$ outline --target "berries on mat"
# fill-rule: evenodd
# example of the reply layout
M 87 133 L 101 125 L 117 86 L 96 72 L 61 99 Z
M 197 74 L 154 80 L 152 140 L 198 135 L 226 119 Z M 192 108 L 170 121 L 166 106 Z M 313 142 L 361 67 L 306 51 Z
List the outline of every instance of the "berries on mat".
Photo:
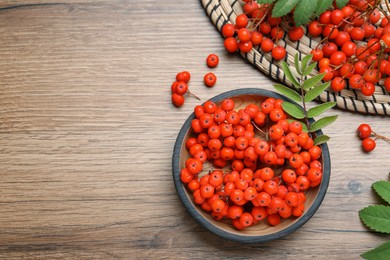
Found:
M 384 136 L 380 135 L 373 131 L 372 130 L 371 126 L 368 124 L 363 123 L 358 126 L 357 130 L 357 134 L 362 140 L 362 147 L 365 152 L 369 152 L 373 151 L 376 147 L 376 140 L 378 139 L 382 139 L 390 143 L 390 139 Z

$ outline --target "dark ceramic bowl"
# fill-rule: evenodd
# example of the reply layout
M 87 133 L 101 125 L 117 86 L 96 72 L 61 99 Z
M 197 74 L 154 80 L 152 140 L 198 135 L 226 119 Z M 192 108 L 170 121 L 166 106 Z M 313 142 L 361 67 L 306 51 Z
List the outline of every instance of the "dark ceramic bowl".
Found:
M 278 226 L 270 226 L 264 221 L 243 230 L 237 230 L 228 222 L 214 220 L 209 213 L 202 210 L 200 206 L 196 205 L 193 201 L 192 194 L 183 184 L 180 179 L 180 170 L 184 167 L 185 161 L 189 158 L 189 154 L 185 146 L 186 141 L 193 133 L 191 129 L 191 122 L 195 117 L 193 112 L 185 122 L 180 131 L 175 144 L 172 161 L 173 175 L 174 182 L 179 196 L 186 209 L 196 221 L 208 230 L 217 235 L 226 239 L 243 243 L 254 243 L 270 241 L 280 238 L 291 233 L 299 228 L 303 225 L 313 216 L 320 206 L 326 194 L 330 178 L 330 157 L 328 147 L 325 143 L 321 145 L 322 151 L 321 161 L 323 166 L 323 178 L 321 184 L 313 189 L 309 189 L 306 193 L 305 212 L 301 217 L 284 219 Z M 285 97 L 274 92 L 255 88 L 246 88 L 225 92 L 210 99 L 217 104 L 226 98 L 232 98 L 236 104 L 235 110 L 243 108 L 250 103 L 258 104 L 268 97 L 277 98 L 287 100 Z M 204 172 L 207 173 L 211 166 L 204 165 Z M 316 135 L 322 135 L 321 131 L 317 131 Z

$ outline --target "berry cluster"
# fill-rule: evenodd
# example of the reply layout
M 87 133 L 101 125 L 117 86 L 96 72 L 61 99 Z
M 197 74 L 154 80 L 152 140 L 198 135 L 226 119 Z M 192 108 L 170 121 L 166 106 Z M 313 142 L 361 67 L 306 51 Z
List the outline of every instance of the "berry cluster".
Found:
M 388 55 L 390 43 L 390 25 L 387 18 L 381 18 L 380 1 L 356 0 L 350 0 L 346 6 L 340 9 L 328 10 L 321 14 L 318 19 L 311 22 L 308 26 L 309 35 L 313 37 L 322 37 L 322 46 L 318 46 L 311 51 L 314 61 L 318 61 L 318 68 L 320 73 L 325 73 L 324 81 L 331 81 L 331 86 L 332 90 L 337 92 L 343 90 L 346 86 L 346 80 L 348 80 L 350 88 L 360 90 L 363 95 L 370 96 L 374 94 L 375 90 L 375 85 L 383 78 L 386 91 L 390 91 L 390 64 Z
M 312 137 L 307 133 L 302 131 L 302 125 L 297 121 L 288 119 L 282 108 L 282 101 L 278 99 L 268 98 L 259 105 L 249 104 L 236 112 L 234 100 L 228 98 L 223 100 L 218 107 L 213 101 L 208 101 L 194 108 L 195 117 L 191 123 L 193 135 L 187 139 L 186 144 L 190 157 L 186 160 L 185 165 L 180 174 L 181 181 L 186 185 L 193 195 L 194 202 L 207 212 L 216 220 L 226 219 L 230 221 L 235 228 L 240 229 L 253 225 L 264 219 L 271 225 L 277 225 L 285 218 L 302 216 L 305 208 L 306 191 L 319 185 L 322 179 L 321 148 L 313 143 Z M 212 169 L 205 174 L 204 163 L 212 164 Z
M 276 60 L 281 60 L 285 58 L 286 54 L 286 49 L 282 46 L 275 45 L 278 41 L 284 37 L 285 32 L 281 25 L 282 19 L 272 17 L 270 13 L 271 4 L 260 5 L 255 1 L 243 1 L 246 2 L 243 6 L 245 13 L 237 16 L 235 21 L 235 25 L 227 23 L 222 28 L 222 33 L 225 38 L 224 43 L 225 48 L 230 52 L 235 52 L 239 50 L 244 53 L 250 52 L 253 47 L 257 46 L 265 53 L 271 52 L 272 57 Z M 303 27 L 290 27 L 288 34 L 291 40 L 299 40 L 304 34 Z
M 373 151 L 376 147 L 376 139 L 382 139 L 388 142 L 390 142 L 390 139 L 378 134 L 373 131 L 372 130 L 370 125 L 366 124 L 360 124 L 357 130 L 358 135 L 362 140 L 362 147 L 364 151 L 369 152 Z M 374 139 L 372 138 L 370 137 L 374 137 Z
M 172 104 L 177 107 L 179 107 L 183 105 L 185 101 L 184 95 L 187 94 L 193 96 L 199 100 L 201 99 L 191 92 L 188 87 L 188 82 L 190 81 L 191 75 L 189 71 L 183 71 L 176 74 L 176 81 L 173 82 L 171 86 L 171 94 L 172 92 L 171 98 Z M 212 87 L 215 85 L 217 78 L 214 73 L 210 72 L 204 75 L 204 82 L 207 87 Z M 219 57 L 215 54 L 210 54 L 206 59 L 206 63 L 208 67 L 213 68 L 217 66 L 219 62 Z
M 311 52 L 314 61 L 318 61 L 318 69 L 320 73 L 325 73 L 324 81 L 331 81 L 331 87 L 333 91 L 338 92 L 346 88 L 348 82 L 350 87 L 361 91 L 364 96 L 372 96 L 375 91 L 375 85 L 379 83 L 384 86 L 386 90 L 390 92 L 390 58 L 389 54 L 390 48 L 390 25 L 387 16 L 382 17 L 383 10 L 380 6 L 381 1 L 371 0 L 350 0 L 348 4 L 339 10 L 335 4 L 333 10 L 327 10 L 309 24 L 306 29 L 310 37 L 319 37 L 320 43 Z M 283 60 L 286 55 L 286 49 L 282 46 L 277 46 L 279 40 L 287 34 L 289 41 L 299 41 L 303 36 L 306 30 L 301 26 L 295 26 L 292 16 L 294 11 L 282 17 L 275 18 L 271 16 L 274 5 L 270 4 L 259 4 L 255 1 L 249 0 L 244 0 L 243 9 L 244 13 L 237 16 L 234 24 L 227 23 L 222 28 L 222 33 L 225 38 L 224 43 L 225 48 L 230 52 L 240 51 L 244 53 L 248 52 L 255 47 L 264 53 L 271 53 L 274 60 Z
M 189 91 L 188 84 L 190 80 L 191 76 L 189 72 L 187 71 L 181 71 L 183 72 L 179 72 L 176 76 L 176 81 L 173 82 L 171 86 L 171 94 L 172 92 L 171 98 L 172 104 L 178 107 L 182 106 L 184 103 L 185 99 L 184 95 L 187 94 L 191 95 L 200 100 L 200 98 L 196 96 L 196 95 Z

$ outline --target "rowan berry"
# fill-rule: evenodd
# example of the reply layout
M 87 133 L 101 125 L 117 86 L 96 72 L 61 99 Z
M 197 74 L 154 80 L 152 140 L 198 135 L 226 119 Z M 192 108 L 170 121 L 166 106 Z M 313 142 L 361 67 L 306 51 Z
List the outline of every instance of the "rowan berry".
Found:
M 268 223 L 272 226 L 276 226 L 280 224 L 281 222 L 281 220 L 279 214 L 270 214 L 272 215 L 268 215 L 267 218 Z
M 244 211 L 243 212 L 243 207 L 241 206 L 235 205 L 233 205 L 229 207 L 227 216 L 231 219 L 237 219 L 241 216 Z
M 224 46 L 227 51 L 231 53 L 236 52 L 238 49 L 238 44 L 237 40 L 233 37 L 229 37 L 224 40 Z
M 322 50 L 320 49 L 315 49 L 311 50 L 310 54 L 313 55 L 312 59 L 313 61 L 317 61 L 317 62 L 324 58 L 324 55 Z
M 234 25 L 232 24 L 225 24 L 222 28 L 222 33 L 225 38 L 231 37 L 234 36 L 235 30 Z
M 303 37 L 304 33 L 304 31 L 302 27 L 300 26 L 298 27 L 294 27 L 290 28 L 289 32 L 288 30 L 288 35 L 290 39 L 290 40 L 294 41 L 298 41 L 299 40 Z
M 308 151 L 311 157 L 311 159 L 312 161 L 317 160 L 321 157 L 322 151 L 320 147 L 316 145 L 312 147 L 308 150 Z
M 176 76 L 176 81 L 178 82 L 182 82 L 180 81 L 187 83 L 189 81 L 191 76 L 189 72 L 187 71 L 181 71 L 183 72 L 179 72 Z
M 241 14 L 237 16 L 235 22 L 236 20 L 236 27 L 240 29 L 241 28 L 243 28 L 247 26 L 248 24 L 248 18 L 246 14 Z
M 271 195 L 276 194 L 278 191 L 278 185 L 275 181 L 271 179 L 272 180 L 269 180 L 264 183 L 263 190 L 267 193 Z
M 269 130 L 269 135 L 271 139 L 276 140 L 280 139 L 283 136 L 284 132 L 283 128 L 279 125 L 275 124 L 276 125 L 272 125 Z
M 267 38 L 264 38 L 261 44 L 261 49 L 266 53 L 270 52 L 272 51 L 274 47 L 274 43 L 271 39 Z
M 350 87 L 354 89 L 361 89 L 361 88 L 365 82 L 364 81 L 363 77 L 359 74 L 356 74 L 352 76 L 349 81 Z
M 189 172 L 193 174 L 197 174 L 201 172 L 203 167 L 203 163 L 198 159 L 192 158 L 190 158 L 187 168 Z
M 183 183 L 188 183 L 193 180 L 194 176 L 187 168 L 183 168 L 180 173 L 180 178 Z
M 309 168 L 307 175 L 307 177 L 310 182 L 314 182 L 318 181 L 322 179 L 322 170 L 320 168 L 314 167 L 310 167 L 312 168 Z
M 374 139 L 368 137 L 366 138 L 362 141 L 362 147 L 365 152 L 370 152 L 376 148 L 376 143 Z
M 285 169 L 285 171 L 284 169 L 282 173 L 281 177 L 282 175 L 282 180 L 287 183 L 289 184 L 294 183 L 297 177 L 295 171 L 291 169 Z
M 293 216 L 298 217 L 302 216 L 304 211 L 305 207 L 303 203 L 302 203 L 297 206 L 298 207 L 293 208 L 292 213 Z
M 360 138 L 365 139 L 365 138 L 370 137 L 371 133 L 372 133 L 372 129 L 371 129 L 370 125 L 366 124 L 361 124 L 357 129 L 358 135 Z
M 253 216 L 248 212 L 244 212 L 239 218 L 239 220 L 240 224 L 244 227 L 248 227 L 252 225 L 253 223 Z
M 206 74 L 205 74 L 204 78 L 204 82 L 207 87 L 213 87 L 215 84 L 217 80 L 217 78 L 214 73 L 210 72 Z
M 310 35 L 314 37 L 317 37 L 321 35 L 323 30 L 323 27 L 321 26 L 319 21 L 312 21 L 308 26 L 308 30 Z
M 272 57 L 276 60 L 278 61 L 284 59 L 287 53 L 285 48 L 281 46 L 277 46 L 272 49 Z
M 271 165 L 276 164 L 278 158 L 275 152 L 271 151 L 268 151 L 264 156 L 263 158 L 264 162 Z
M 289 162 L 292 167 L 296 169 L 302 166 L 303 162 L 303 159 L 301 155 L 296 153 L 297 154 L 293 154 L 289 159 Z
M 253 31 L 251 35 L 251 39 L 250 39 L 253 45 L 260 45 L 263 40 L 263 34 L 261 32 Z
M 212 68 L 217 66 L 219 62 L 219 57 L 215 54 L 209 54 L 206 59 L 206 63 L 208 67 Z
M 292 207 L 296 207 L 298 206 L 300 201 L 299 202 L 299 197 L 298 193 L 294 192 L 288 192 L 286 195 L 285 202 L 286 200 L 287 205 L 291 206 Z
M 173 93 L 171 97 L 171 100 L 174 106 L 179 107 L 181 107 L 184 103 L 185 100 L 184 96 L 177 93 Z
M 206 198 L 211 198 L 214 194 L 215 189 L 212 185 L 208 184 L 206 185 L 202 185 L 200 188 L 200 193 L 203 198 L 208 199 Z
M 331 89 L 336 92 L 338 92 L 344 89 L 346 84 L 345 80 L 341 77 L 336 77 L 332 79 L 331 84 Z
M 224 211 L 222 210 L 226 207 L 226 203 L 223 200 L 219 199 L 215 199 L 217 200 L 212 201 L 211 206 L 213 211 L 215 212 L 219 212 Z
M 267 216 L 267 212 L 265 208 L 263 207 L 259 207 L 259 206 L 257 207 L 253 207 L 251 211 L 251 214 L 254 220 L 256 221 L 260 221 L 266 218 Z
M 298 176 L 296 180 L 296 184 L 300 185 L 299 186 L 299 190 L 304 191 L 308 190 L 310 188 L 310 184 L 311 184 L 308 178 L 306 177 L 308 176 L 301 175 L 299 176 Z M 306 167 L 308 166 L 304 164 Z

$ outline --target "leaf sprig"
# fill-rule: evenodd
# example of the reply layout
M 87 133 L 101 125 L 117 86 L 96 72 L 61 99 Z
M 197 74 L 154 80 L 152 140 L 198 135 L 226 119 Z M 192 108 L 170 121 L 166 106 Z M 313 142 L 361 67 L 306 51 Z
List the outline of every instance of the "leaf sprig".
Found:
M 376 181 L 372 186 L 374 190 L 383 200 L 387 205 L 372 205 L 362 209 L 359 212 L 359 216 L 361 220 L 367 227 L 376 232 L 381 233 L 390 234 L 390 181 Z M 374 260 L 388 259 L 390 252 L 390 241 L 389 241 L 361 255 L 365 259 L 376 259 Z
M 320 115 L 336 105 L 336 102 L 328 102 L 312 107 L 308 109 L 307 103 L 317 98 L 330 84 L 329 82 L 323 83 L 321 81 L 326 74 L 318 74 L 312 77 L 307 77 L 314 69 L 318 63 L 310 63 L 313 55 L 306 55 L 300 63 L 297 53 L 294 58 L 294 64 L 295 70 L 299 77 L 297 78 L 286 62 L 282 61 L 281 67 L 287 78 L 294 86 L 296 90 L 290 88 L 280 84 L 276 84 L 274 87 L 277 91 L 294 101 L 302 103 L 303 109 L 299 106 L 291 102 L 285 101 L 282 104 L 283 109 L 291 116 L 297 119 L 304 120 L 303 129 L 310 133 L 313 133 L 331 124 L 337 119 L 338 115 L 326 116 L 310 124 L 309 120 Z M 314 144 L 317 145 L 328 141 L 331 137 L 324 135 L 315 137 Z
M 294 10 L 294 16 L 293 18 L 296 25 L 297 26 L 303 25 L 309 22 L 311 17 L 318 16 L 331 7 L 333 3 L 333 0 L 257 0 L 257 3 L 262 4 L 273 4 L 272 17 L 282 17 L 290 13 Z M 347 4 L 349 0 L 335 0 L 337 7 L 341 9 L 343 7 Z

